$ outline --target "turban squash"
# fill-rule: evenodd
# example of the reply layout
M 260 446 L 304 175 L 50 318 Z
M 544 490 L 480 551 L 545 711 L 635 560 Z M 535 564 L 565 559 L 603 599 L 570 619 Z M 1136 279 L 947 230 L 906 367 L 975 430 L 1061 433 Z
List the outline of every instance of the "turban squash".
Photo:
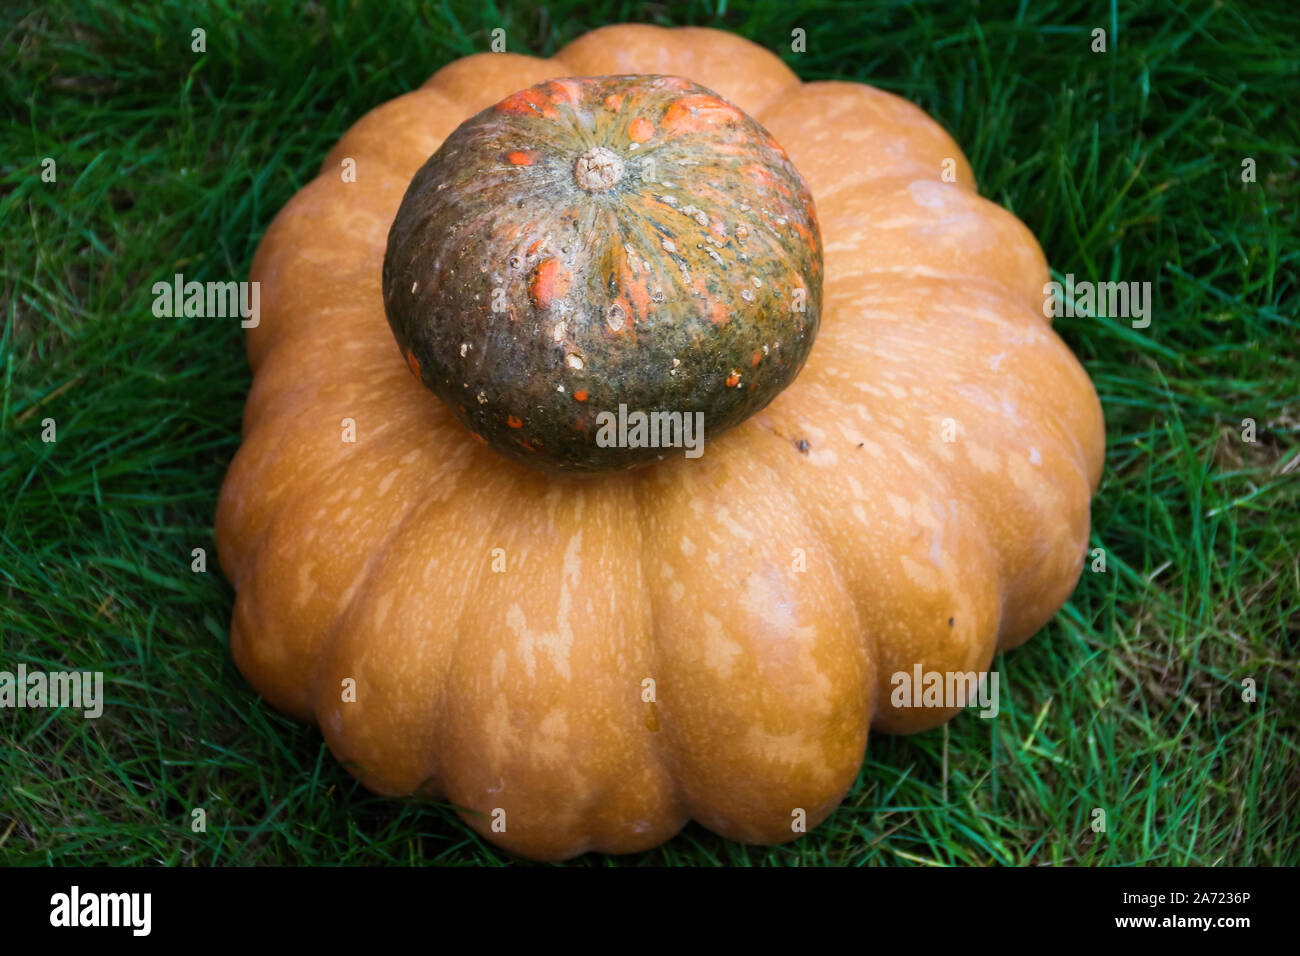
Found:
M 802 82 L 769 51 L 717 30 L 618 25 L 585 34 L 548 60 L 510 54 L 470 55 L 358 120 L 267 230 L 251 269 L 261 286 L 262 319 L 246 336 L 254 376 L 238 450 L 221 491 L 215 527 L 222 567 L 237 590 L 230 642 L 239 669 L 275 708 L 319 726 L 333 753 L 373 791 L 444 799 L 492 842 L 542 860 L 653 848 L 691 819 L 737 841 L 780 842 L 827 817 L 856 779 L 869 729 L 906 733 L 938 725 L 956 710 L 893 706 L 893 673 L 986 671 L 995 652 L 1025 642 L 1067 599 L 1081 570 L 1104 447 L 1101 411 L 1089 378 L 1043 316 L 1044 255 L 1016 217 L 978 196 L 969 166 L 952 140 L 917 107 L 864 84 Z M 479 441 L 412 376 L 386 321 L 381 276 L 389 230 L 409 183 L 434 151 L 468 116 L 549 79 L 631 74 L 683 76 L 741 108 L 782 144 L 813 192 L 825 253 L 820 332 L 800 376 L 761 411 L 709 443 L 699 460 L 674 454 L 648 468 L 592 476 L 548 475 L 510 462 Z M 356 181 L 339 174 L 350 158 Z

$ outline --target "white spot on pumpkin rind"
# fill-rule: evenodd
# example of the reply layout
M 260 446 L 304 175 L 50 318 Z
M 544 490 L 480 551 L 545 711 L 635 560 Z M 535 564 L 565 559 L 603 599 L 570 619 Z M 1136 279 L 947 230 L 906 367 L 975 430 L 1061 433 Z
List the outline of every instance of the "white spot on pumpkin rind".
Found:
M 375 607 L 373 622 L 373 626 L 375 630 L 383 630 L 388 620 L 391 610 L 394 597 L 393 592 L 387 591 L 382 593 Z
M 900 518 L 907 519 L 911 517 L 913 511 L 911 502 L 906 498 L 891 492 L 885 492 L 885 498 L 893 510 Z
M 971 464 L 981 472 L 987 474 L 997 471 L 1000 466 L 1001 458 L 997 453 L 980 445 L 966 444 L 964 449 Z
M 314 564 L 304 562 L 298 568 L 298 579 L 292 606 L 298 608 L 306 605 L 309 600 L 318 592 L 313 579 Z
M 571 536 L 564 554 L 559 598 L 554 610 L 555 630 L 547 631 L 530 628 L 522 608 L 518 603 L 512 604 L 506 614 L 506 625 L 516 638 L 515 649 L 516 656 L 523 665 L 530 680 L 535 680 L 539 649 L 545 653 L 561 679 L 568 681 L 572 679 L 570 656 L 575 639 L 571 623 L 573 608 L 573 591 L 581 587 L 581 530 Z
M 922 564 L 908 555 L 902 555 L 899 560 L 899 564 L 909 582 L 914 586 L 928 592 L 934 592 L 939 586 L 939 571 L 933 564 Z
M 731 678 L 735 660 L 743 655 L 744 649 L 742 645 L 729 639 L 725 633 L 721 621 L 715 616 L 707 612 L 702 612 L 703 629 L 701 650 L 703 651 L 704 665 L 724 680 Z
M 834 449 L 814 443 L 807 454 L 808 463 L 818 467 L 835 467 L 839 462 L 839 456 Z
M 538 724 L 535 732 L 531 737 L 531 752 L 540 758 L 542 762 L 553 766 L 566 762 L 569 757 L 568 739 L 570 735 L 566 712 L 558 707 L 548 712 Z

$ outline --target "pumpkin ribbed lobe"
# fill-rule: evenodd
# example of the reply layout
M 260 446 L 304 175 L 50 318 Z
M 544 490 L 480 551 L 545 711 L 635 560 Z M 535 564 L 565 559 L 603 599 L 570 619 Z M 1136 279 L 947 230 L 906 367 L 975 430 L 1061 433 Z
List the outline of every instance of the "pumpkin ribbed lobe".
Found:
M 602 426 L 621 409 L 700 420 L 711 439 L 763 408 L 793 380 L 806 360 L 819 323 L 822 277 L 820 236 L 810 191 L 783 151 L 763 128 L 723 98 L 678 76 L 565 77 L 519 91 L 463 123 L 414 177 L 390 232 L 384 267 L 384 301 L 391 328 L 414 373 L 471 429 L 502 455 L 545 471 L 590 472 L 624 469 L 683 452 L 633 441 L 610 443 Z

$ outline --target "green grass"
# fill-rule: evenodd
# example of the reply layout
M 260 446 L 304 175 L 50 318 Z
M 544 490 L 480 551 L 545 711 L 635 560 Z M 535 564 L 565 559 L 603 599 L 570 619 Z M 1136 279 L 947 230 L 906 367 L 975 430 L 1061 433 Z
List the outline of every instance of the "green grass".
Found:
M 1138 9 L 1077 2 L 997 4 L 654 4 L 552 2 L 547 13 L 513 4 L 485 20 L 477 4 L 324 3 L 158 4 L 134 12 L 74 1 L 0 13 L 4 121 L 0 173 L 3 232 L 0 436 L 0 668 L 104 670 L 109 706 L 95 722 L 66 711 L 0 710 L 0 863 L 513 863 L 444 808 L 387 801 L 360 791 L 311 729 L 277 716 L 232 667 L 226 639 L 233 594 L 216 567 L 211 519 L 250 381 L 238 322 L 154 319 L 150 284 L 179 270 L 197 280 L 244 278 L 261 232 L 353 120 L 458 56 L 487 48 L 489 30 L 504 25 L 511 50 L 548 54 L 591 26 L 631 19 L 724 26 L 775 50 L 804 78 L 863 79 L 911 98 L 949 129 L 970 157 L 985 195 L 1015 211 L 1038 236 L 1058 276 L 1152 282 L 1156 306 L 1150 329 L 1085 316 L 1057 322 L 1095 381 L 1107 415 L 1109 451 L 1092 536 L 1108 557 L 1104 575 L 1087 570 L 1070 603 L 1032 643 L 995 661 L 1003 676 L 1003 712 L 991 722 L 964 713 L 944 728 L 910 738 L 873 737 L 858 784 L 830 820 L 801 841 L 778 849 L 733 845 L 693 824 L 666 846 L 636 857 L 583 856 L 583 864 L 1293 864 L 1300 863 L 1297 646 L 1300 612 L 1300 325 L 1298 313 L 1300 19 L 1291 3 L 1149 3 Z M 1108 30 L 1108 53 L 1089 52 L 1091 28 Z M 807 53 L 788 52 L 793 27 L 808 31 Z M 190 52 L 193 27 L 207 28 L 207 54 Z M 209 573 L 190 572 L 194 547 L 207 549 Z M 190 832 L 193 807 L 207 809 L 207 833 Z M 57 183 L 40 181 L 40 160 L 57 160 Z M 56 419 L 58 443 L 40 441 L 44 418 Z M 1240 181 L 1244 157 L 1256 159 L 1257 183 Z M 1106 833 L 1089 829 L 1095 807 L 1107 810 Z M 1257 421 L 1258 442 L 1240 440 L 1244 418 Z M 1255 703 L 1240 699 L 1246 677 L 1259 685 Z

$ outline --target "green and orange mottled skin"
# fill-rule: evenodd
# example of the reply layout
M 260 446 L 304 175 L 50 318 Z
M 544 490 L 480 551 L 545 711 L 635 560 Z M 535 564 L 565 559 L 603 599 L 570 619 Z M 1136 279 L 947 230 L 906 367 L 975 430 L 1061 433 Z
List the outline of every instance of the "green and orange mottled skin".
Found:
M 555 79 L 518 92 L 465 121 L 415 175 L 390 231 L 382 275 L 387 319 L 415 375 L 494 449 L 506 457 L 545 471 L 594 472 L 629 468 L 674 453 L 673 449 L 602 447 L 596 442 L 601 411 L 704 412 L 705 435 L 714 437 L 766 406 L 798 374 L 813 344 L 822 308 L 822 246 L 812 195 L 780 145 L 757 123 L 723 98 L 678 76 L 635 75 Z

